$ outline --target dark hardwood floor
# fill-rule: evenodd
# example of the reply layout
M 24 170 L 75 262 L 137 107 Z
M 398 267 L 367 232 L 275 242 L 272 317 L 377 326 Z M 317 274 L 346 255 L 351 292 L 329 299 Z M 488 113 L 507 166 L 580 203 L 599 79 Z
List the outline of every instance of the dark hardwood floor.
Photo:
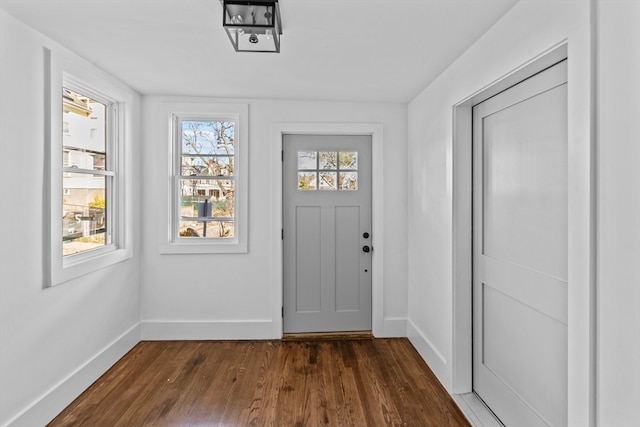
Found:
M 205 341 L 141 342 L 54 419 L 48 426 L 124 426 L 128 427 L 149 426 L 418 426 L 469 426 L 461 412 L 407 339 L 316 340 L 299 341 Z

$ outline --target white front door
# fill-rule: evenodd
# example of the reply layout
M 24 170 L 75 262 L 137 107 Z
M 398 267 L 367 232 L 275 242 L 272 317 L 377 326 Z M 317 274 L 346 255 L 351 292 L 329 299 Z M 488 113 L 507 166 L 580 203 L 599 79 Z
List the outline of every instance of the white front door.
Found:
M 284 282 L 283 321 L 285 333 L 308 332 L 371 331 L 371 250 L 371 136 L 283 135 L 283 188 Z
M 473 389 L 506 426 L 562 426 L 567 424 L 567 267 L 568 236 L 567 167 L 567 60 L 556 65 L 473 107 L 474 180 L 473 269 Z

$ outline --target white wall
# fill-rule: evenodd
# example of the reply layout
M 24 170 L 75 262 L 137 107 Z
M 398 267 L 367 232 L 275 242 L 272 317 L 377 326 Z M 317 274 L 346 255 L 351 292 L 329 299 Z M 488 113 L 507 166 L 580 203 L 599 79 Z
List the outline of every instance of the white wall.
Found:
M 55 415 L 136 342 L 139 335 L 139 257 L 137 251 L 130 260 L 48 289 L 43 289 L 44 211 L 42 204 L 45 186 L 44 165 L 44 88 L 43 47 L 51 49 L 54 55 L 61 53 L 73 55 L 0 10 L 0 61 L 2 65 L 0 76 L 0 172 L 2 191 L 0 214 L 0 375 L 0 425 L 4 425 L 31 407 L 29 413 L 17 419 L 13 425 L 24 426 L 42 425 Z M 131 128 L 135 143 L 139 138 L 139 97 L 131 91 L 134 101 Z M 139 231 L 135 231 L 134 250 L 140 246 Z M 137 149 L 134 150 L 134 162 L 138 160 Z
M 578 156 L 571 158 L 570 169 L 572 222 L 570 229 L 569 376 L 569 422 L 573 425 L 587 425 L 597 420 L 600 425 L 640 425 L 640 354 L 639 239 L 640 216 L 638 198 L 640 187 L 638 171 L 638 79 L 640 75 L 638 53 L 638 2 L 634 0 L 608 1 L 530 1 L 522 0 L 434 82 L 409 104 L 409 306 L 408 335 L 448 390 L 453 391 L 458 380 L 454 366 L 454 356 L 453 293 L 453 118 L 452 107 L 556 45 L 567 41 L 569 53 L 569 121 L 570 147 Z M 592 171 L 590 145 L 593 138 L 597 145 L 597 205 L 591 205 L 595 187 L 589 178 Z M 597 302 L 593 298 L 590 252 L 597 253 Z M 589 235 L 589 226 L 595 223 L 589 206 L 595 206 L 598 217 L 597 246 L 591 246 L 595 234 Z M 597 318 L 597 360 L 588 353 L 595 342 L 591 321 Z M 593 87 L 597 84 L 598 116 L 593 120 Z M 596 362 L 598 371 L 596 382 L 590 372 Z M 593 31 L 592 16 L 597 16 L 597 32 Z M 598 73 L 594 77 L 592 64 L 595 59 Z M 600 52 L 595 57 L 595 34 Z
M 406 212 L 406 136 L 407 123 L 406 106 L 397 104 L 363 104 L 233 99 L 144 97 L 144 126 L 148 131 L 145 137 L 143 171 L 144 190 L 143 203 L 148 214 L 155 209 L 165 209 L 167 193 L 167 124 L 166 119 L 153 112 L 162 101 L 183 102 L 248 103 L 249 109 L 249 253 L 242 254 L 160 255 L 157 249 L 161 243 L 159 232 L 162 228 L 157 215 L 145 214 L 142 297 L 143 337 L 153 339 L 181 336 L 195 338 L 280 338 L 273 327 L 276 323 L 274 306 L 280 307 L 276 291 L 282 283 L 274 283 L 278 268 L 274 263 L 273 249 L 277 244 L 273 224 L 277 222 L 274 216 L 279 209 L 274 203 L 281 188 L 273 188 L 274 177 L 281 165 L 272 161 L 279 156 L 272 141 L 272 127 L 273 123 L 296 122 L 382 123 L 384 131 L 384 153 L 383 170 L 373 171 L 384 174 L 383 194 L 374 195 L 384 202 L 385 215 L 384 230 L 384 317 L 388 326 L 383 335 L 404 335 L 407 315 Z
M 598 418 L 601 426 L 640 426 L 640 2 L 634 0 L 598 1 L 597 39 L 598 71 L 598 267 L 598 407 Z

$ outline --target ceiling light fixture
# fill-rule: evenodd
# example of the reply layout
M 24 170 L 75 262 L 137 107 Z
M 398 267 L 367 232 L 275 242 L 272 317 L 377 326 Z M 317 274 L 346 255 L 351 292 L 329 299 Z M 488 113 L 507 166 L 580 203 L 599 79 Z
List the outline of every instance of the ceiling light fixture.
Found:
M 235 50 L 239 52 L 271 52 L 278 53 L 280 49 L 280 37 L 282 29 L 278 0 L 222 0 L 223 6 L 223 25 Z

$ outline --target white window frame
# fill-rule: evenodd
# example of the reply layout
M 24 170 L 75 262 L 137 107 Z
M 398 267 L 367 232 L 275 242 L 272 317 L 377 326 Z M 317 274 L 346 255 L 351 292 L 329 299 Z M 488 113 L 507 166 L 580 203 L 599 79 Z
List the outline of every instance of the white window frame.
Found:
M 169 157 L 166 182 L 169 183 L 167 207 L 167 222 L 160 225 L 163 238 L 158 251 L 162 254 L 205 254 L 228 253 L 248 253 L 248 154 L 248 104 L 190 103 L 162 103 L 159 114 L 168 120 L 168 126 L 164 125 L 167 130 L 168 149 Z M 180 175 L 181 133 L 177 128 L 178 119 L 186 120 L 231 121 L 235 122 L 234 173 L 235 187 L 234 238 L 179 238 L 178 231 L 180 194 L 177 183 Z
M 45 169 L 49 192 L 45 191 L 44 199 L 49 215 L 45 215 L 45 287 L 57 285 L 128 259 L 132 257 L 132 235 L 130 227 L 132 223 L 131 196 L 131 165 L 126 160 L 131 158 L 130 135 L 127 128 L 132 100 L 131 94 L 106 76 L 69 57 L 62 55 L 52 55 L 50 51 L 45 51 L 45 70 L 50 78 L 46 80 L 45 101 L 51 108 L 45 108 Z M 109 221 L 107 244 L 103 247 L 63 257 L 62 249 L 63 157 L 63 128 L 62 91 L 63 87 L 79 92 L 107 105 L 107 161 L 113 174 L 107 196 L 106 208 Z

